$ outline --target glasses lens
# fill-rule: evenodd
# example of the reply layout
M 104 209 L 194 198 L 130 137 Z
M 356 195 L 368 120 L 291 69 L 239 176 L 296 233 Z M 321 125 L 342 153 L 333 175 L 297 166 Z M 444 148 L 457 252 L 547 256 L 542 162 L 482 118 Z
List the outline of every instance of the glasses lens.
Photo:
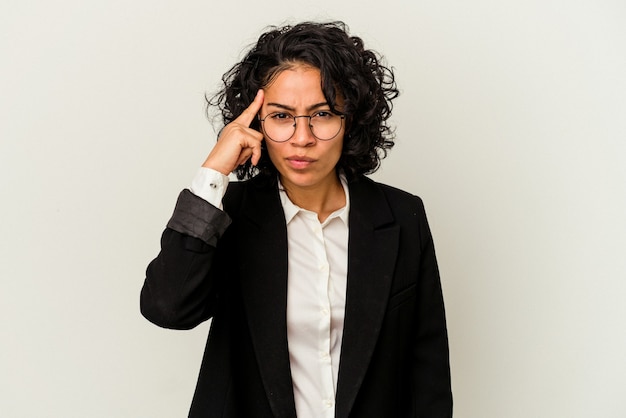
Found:
M 327 111 L 320 111 L 310 116 L 310 125 L 312 133 L 317 139 L 324 140 L 329 140 L 334 138 L 339 132 L 341 128 L 342 118 L 339 116 Z
M 264 120 L 264 130 L 266 135 L 272 140 L 276 142 L 284 142 L 290 139 L 293 135 L 295 131 L 295 118 L 291 114 L 280 112 L 268 114 Z
M 309 126 L 313 135 L 320 140 L 330 140 L 337 136 L 341 128 L 343 118 L 328 111 L 319 111 L 310 116 L 294 116 L 288 113 L 280 112 L 271 113 L 263 119 L 263 126 L 266 136 L 270 139 L 276 142 L 286 142 L 294 135 L 296 127 L 296 119 L 301 118 L 310 119 Z

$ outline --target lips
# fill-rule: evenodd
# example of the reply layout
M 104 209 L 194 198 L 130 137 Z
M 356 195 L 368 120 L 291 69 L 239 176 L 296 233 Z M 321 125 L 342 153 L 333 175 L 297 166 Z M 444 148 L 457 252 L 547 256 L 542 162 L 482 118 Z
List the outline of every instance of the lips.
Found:
M 303 156 L 291 156 L 286 158 L 286 159 L 288 163 L 292 168 L 299 169 L 303 169 L 308 167 L 317 160 L 314 159 L 309 157 Z

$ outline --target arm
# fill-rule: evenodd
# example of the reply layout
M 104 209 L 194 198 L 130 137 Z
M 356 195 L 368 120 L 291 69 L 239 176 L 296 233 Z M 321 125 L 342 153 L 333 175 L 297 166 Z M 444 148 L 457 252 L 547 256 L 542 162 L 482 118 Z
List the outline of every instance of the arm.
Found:
M 234 120 L 224 128 L 217 143 L 208 156 L 192 185 L 193 193 L 187 189 L 180 194 L 174 213 L 162 236 L 160 253 L 148 266 L 140 300 L 141 312 L 148 320 L 162 327 L 180 329 L 191 329 L 214 314 L 216 297 L 224 280 L 224 274 L 219 272 L 221 264 L 228 268 L 229 253 L 215 257 L 219 252 L 218 243 L 231 221 L 227 214 L 220 210 L 222 193 L 211 189 L 222 189 L 229 173 L 249 159 L 256 165 L 260 157 L 263 134 L 249 127 L 262 105 L 264 98 L 263 90 L 259 90 L 253 102 Z M 213 176 L 208 171 L 217 175 Z
M 230 223 L 228 215 L 186 189 L 180 195 L 174 213 L 162 235 L 160 253 L 148 266 L 140 300 L 141 312 L 148 320 L 162 327 L 178 329 L 190 329 L 212 316 L 212 301 L 217 293 L 219 282 L 215 274 L 209 274 L 212 268 L 217 248 L 218 241 Z

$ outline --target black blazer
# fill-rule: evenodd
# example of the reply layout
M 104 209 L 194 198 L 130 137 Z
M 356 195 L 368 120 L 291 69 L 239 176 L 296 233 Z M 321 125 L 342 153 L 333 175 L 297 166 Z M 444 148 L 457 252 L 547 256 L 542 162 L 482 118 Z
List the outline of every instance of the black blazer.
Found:
M 144 316 L 157 325 L 168 328 L 189 329 L 208 319 L 213 319 L 189 417 L 296 417 L 288 352 L 286 317 L 287 280 L 287 237 L 285 220 L 277 189 L 256 178 L 250 181 L 230 184 L 223 202 L 223 212 L 186 190 L 181 193 L 174 213 L 162 237 L 160 254 L 150 263 L 141 295 L 141 309 Z M 345 319 L 336 397 L 336 418 L 452 417 L 452 407 L 447 336 L 441 287 L 432 239 L 421 200 L 417 197 L 363 177 L 349 183 L 350 198 L 347 293 Z

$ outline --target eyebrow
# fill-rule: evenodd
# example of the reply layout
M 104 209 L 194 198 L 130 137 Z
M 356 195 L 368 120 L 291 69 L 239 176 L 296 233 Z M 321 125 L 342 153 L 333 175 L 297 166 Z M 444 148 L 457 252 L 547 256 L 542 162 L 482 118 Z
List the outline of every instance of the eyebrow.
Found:
M 295 111 L 295 108 L 283 104 L 271 102 L 266 105 L 271 106 L 291 111 Z M 329 106 L 327 102 L 321 102 L 310 106 L 305 110 L 310 111 L 325 106 Z

